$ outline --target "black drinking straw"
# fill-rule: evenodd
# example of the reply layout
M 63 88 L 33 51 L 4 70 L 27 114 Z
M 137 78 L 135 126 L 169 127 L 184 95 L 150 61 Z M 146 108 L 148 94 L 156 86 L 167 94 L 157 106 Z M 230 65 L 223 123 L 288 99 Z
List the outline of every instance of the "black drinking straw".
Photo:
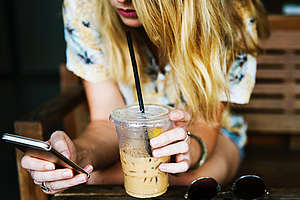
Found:
M 141 113 L 144 113 L 144 106 L 143 101 L 142 94 L 140 86 L 140 82 L 138 72 L 135 56 L 133 47 L 130 33 L 128 30 L 126 33 L 128 45 L 130 53 L 132 64 L 134 75 L 136 87 L 138 99 Z
M 134 75 L 135 80 L 136 88 L 139 104 L 140 109 L 141 113 L 143 113 L 145 112 L 144 107 L 140 83 L 137 66 L 135 56 L 133 47 L 130 33 L 128 30 L 126 33 L 128 45 L 130 53 L 132 64 Z M 146 127 L 145 126 L 144 134 L 145 138 L 146 146 L 147 153 L 151 156 L 152 156 L 152 154 L 149 137 L 148 132 Z

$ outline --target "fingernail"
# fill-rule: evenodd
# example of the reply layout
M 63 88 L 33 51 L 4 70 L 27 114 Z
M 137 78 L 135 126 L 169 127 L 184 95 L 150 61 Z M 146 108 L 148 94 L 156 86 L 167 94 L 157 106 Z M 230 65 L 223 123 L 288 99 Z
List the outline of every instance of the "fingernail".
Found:
M 156 149 L 158 150 L 154 150 L 153 153 L 154 157 L 158 157 L 159 156 L 163 154 L 161 153 L 163 153 L 161 149 Z
M 150 142 L 152 147 L 157 147 L 155 146 L 159 145 L 160 141 L 161 140 L 157 138 L 153 138 L 153 140 L 152 138 Z
M 64 177 L 62 178 L 71 178 L 73 175 L 72 171 L 70 170 L 63 172 L 62 176 Z
M 70 157 L 70 153 L 69 155 L 68 151 L 64 151 L 60 153 L 62 154 L 66 157 L 69 158 Z
M 163 171 L 167 170 L 167 166 L 162 164 L 160 166 L 159 164 L 159 168 L 162 172 Z
M 85 168 L 86 172 L 88 172 L 89 173 L 93 171 L 93 166 L 92 165 L 88 165 L 86 169 Z
M 179 117 L 179 114 L 176 112 L 171 112 L 171 118 L 175 119 Z
M 47 170 L 54 170 L 55 169 L 53 164 L 47 164 L 47 166 L 46 164 L 44 168 Z
M 85 183 L 87 180 L 87 176 L 85 175 L 79 175 L 79 177 L 78 175 L 76 179 L 78 183 Z

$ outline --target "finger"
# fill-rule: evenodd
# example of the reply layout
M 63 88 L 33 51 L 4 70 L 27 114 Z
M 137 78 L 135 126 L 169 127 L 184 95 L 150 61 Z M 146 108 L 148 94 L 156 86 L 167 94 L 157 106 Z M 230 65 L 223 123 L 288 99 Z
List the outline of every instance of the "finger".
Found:
M 182 128 L 176 128 L 169 131 L 163 133 L 155 138 L 151 139 L 150 141 L 150 145 L 154 148 L 156 148 L 164 146 L 168 144 L 174 143 L 174 142 L 182 140 L 186 140 L 184 139 L 188 136 L 187 135 L 186 131 Z
M 180 109 L 176 109 L 176 110 L 170 112 L 170 120 L 175 121 L 175 126 L 178 127 L 185 127 L 187 123 L 191 120 L 191 118 L 190 114 L 186 111 Z
M 91 173 L 93 170 L 93 166 L 89 164 L 90 165 L 86 165 L 83 169 L 84 170 L 88 173 Z
M 41 182 L 59 181 L 60 179 L 62 180 L 70 178 L 74 177 L 73 176 L 73 171 L 70 169 L 61 169 L 59 170 L 55 170 L 55 173 L 54 173 L 36 172 L 38 171 L 33 172 L 29 170 L 29 173 L 34 174 L 33 177 L 33 181 L 34 179 L 35 184 L 40 185 L 43 183 Z M 92 165 L 88 165 L 83 168 L 86 172 L 90 173 L 94 170 L 93 169 Z
M 87 180 L 88 179 L 86 174 L 79 174 L 70 179 L 58 181 L 48 182 L 44 182 L 44 185 L 51 191 L 47 191 L 43 190 L 44 193 L 49 194 L 53 194 L 61 192 L 65 190 L 70 187 L 78 185 L 86 182 Z M 42 182 L 36 181 L 33 182 L 38 185 L 42 185 Z
M 58 193 L 63 191 L 65 189 L 55 190 L 51 190 L 49 189 L 51 188 L 47 187 L 46 182 L 40 182 L 34 181 L 35 184 L 40 186 L 42 188 L 42 185 L 46 186 L 49 190 L 44 190 L 43 188 L 42 190 L 44 193 L 49 195 L 52 194 Z
M 164 163 L 159 166 L 159 169 L 164 172 L 171 173 L 181 173 L 186 172 L 189 168 L 189 164 L 187 160 L 184 160 L 184 161 L 177 163 Z
M 55 165 L 54 163 L 39 159 L 26 155 L 21 159 L 21 165 L 24 169 L 31 170 L 36 170 L 41 171 L 45 170 L 48 171 L 53 170 L 55 169 Z
M 59 191 L 64 190 L 70 187 L 74 186 L 87 182 L 88 178 L 86 174 L 78 174 L 72 178 L 64 180 L 49 182 L 45 182 L 45 185 L 52 191 Z
M 187 142 L 183 141 L 182 141 L 164 147 L 159 149 L 157 149 L 152 152 L 154 157 L 157 158 L 169 156 L 179 154 L 184 154 L 189 152 L 189 144 Z
M 74 173 L 72 169 L 67 169 L 68 168 L 64 169 L 60 169 L 51 171 L 30 171 L 31 178 L 38 182 L 55 181 L 72 178 L 74 175 Z
M 70 159 L 71 155 L 69 148 L 69 147 L 68 143 L 70 142 L 70 138 L 62 131 L 55 131 L 51 136 L 50 140 L 49 141 L 52 146 L 66 157 Z
M 61 180 L 65 179 L 69 179 L 73 177 L 74 175 L 74 171 L 71 169 L 66 168 L 64 169 L 59 169 L 51 171 L 29 171 L 30 174 L 34 181 L 35 180 L 37 182 L 48 182 Z M 83 168 L 87 173 L 91 173 L 93 170 L 93 169 L 92 165 L 88 165 Z

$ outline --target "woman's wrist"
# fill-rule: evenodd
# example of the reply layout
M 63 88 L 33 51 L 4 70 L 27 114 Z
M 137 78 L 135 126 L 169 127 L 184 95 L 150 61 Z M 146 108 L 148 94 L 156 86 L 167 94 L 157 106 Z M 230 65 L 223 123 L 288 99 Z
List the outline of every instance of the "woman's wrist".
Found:
M 207 148 L 205 143 L 197 136 L 188 132 L 189 136 L 190 135 L 192 147 L 191 146 L 192 150 L 191 152 L 193 152 L 192 161 L 190 168 L 188 171 L 195 170 L 199 168 L 199 167 L 203 165 L 206 160 L 207 156 Z
M 73 142 L 75 146 L 77 156 L 76 154 L 76 160 L 77 164 L 81 165 L 79 166 L 84 166 L 88 164 L 92 164 L 89 160 L 89 156 L 90 156 L 88 152 L 88 150 L 87 150 L 83 147 L 82 147 L 80 139 L 77 139 L 73 140 Z

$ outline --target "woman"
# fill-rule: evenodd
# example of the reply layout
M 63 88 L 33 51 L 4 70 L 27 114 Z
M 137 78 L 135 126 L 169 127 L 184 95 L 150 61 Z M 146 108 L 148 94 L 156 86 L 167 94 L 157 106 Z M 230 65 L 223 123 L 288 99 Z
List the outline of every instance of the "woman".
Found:
M 170 112 L 170 119 L 174 121 L 176 126 L 173 130 L 166 132 L 150 141 L 154 157 L 175 156 L 175 162 L 161 164 L 158 169 L 175 175 L 170 177 L 170 184 L 188 185 L 195 179 L 202 176 L 214 177 L 219 183 L 224 184 L 234 177 L 243 155 L 243 147 L 246 141 L 246 125 L 241 117 L 230 114 L 230 103 L 244 104 L 248 102 L 255 80 L 256 64 L 255 57 L 260 51 L 257 42 L 259 36 L 264 40 L 268 35 L 266 12 L 258 0 L 191 0 L 187 1 L 179 0 L 103 0 L 99 1 L 89 0 L 64 0 L 64 8 L 65 36 L 67 44 L 67 68 L 82 78 L 90 110 L 90 123 L 83 134 L 73 141 L 62 131 L 55 131 L 48 142 L 65 155 L 75 161 L 87 171 L 92 173 L 88 183 L 93 184 L 123 184 L 123 176 L 119 161 L 117 137 L 114 124 L 108 121 L 108 116 L 113 109 L 123 106 L 137 103 L 131 64 L 125 32 L 130 31 L 132 36 L 137 60 L 145 103 L 156 103 L 174 106 L 177 110 Z M 28 170 L 36 184 L 43 185 L 45 194 L 53 194 L 87 181 L 86 174 L 74 175 L 71 169 L 56 169 L 53 163 L 40 160 L 24 155 L 21 165 Z M 190 139 L 187 130 L 194 135 Z

